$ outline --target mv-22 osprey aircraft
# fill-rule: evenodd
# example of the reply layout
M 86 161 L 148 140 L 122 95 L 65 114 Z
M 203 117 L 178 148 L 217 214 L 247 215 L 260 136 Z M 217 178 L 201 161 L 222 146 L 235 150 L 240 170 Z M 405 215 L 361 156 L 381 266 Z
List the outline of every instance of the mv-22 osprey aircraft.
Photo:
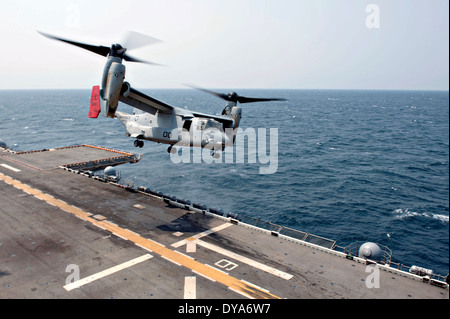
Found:
M 86 44 L 65 39 L 40 32 L 39 33 L 46 37 L 80 47 L 103 56 L 107 57 L 102 79 L 101 86 L 94 86 L 91 95 L 89 114 L 89 118 L 97 118 L 99 114 L 112 118 L 117 117 L 126 128 L 128 136 L 135 139 L 134 146 L 142 148 L 145 140 L 161 143 L 169 144 L 168 152 L 177 152 L 173 145 L 195 147 L 207 147 L 212 150 L 212 157 L 218 157 L 217 150 L 224 150 L 226 146 L 230 146 L 234 144 L 236 132 L 241 120 L 242 110 L 236 104 L 273 101 L 285 101 L 285 99 L 271 98 L 251 98 L 240 96 L 234 92 L 227 94 L 223 94 L 204 89 L 199 89 L 223 99 L 227 102 L 221 115 L 213 115 L 196 112 L 168 105 L 132 88 L 129 83 L 124 81 L 125 77 L 125 66 L 121 63 L 124 61 L 156 64 L 131 57 L 126 53 L 127 49 L 119 44 L 114 44 L 110 47 Z M 161 41 L 136 32 L 129 32 L 126 41 L 131 49 Z M 133 115 L 117 111 L 119 101 L 127 104 L 144 112 L 135 111 Z

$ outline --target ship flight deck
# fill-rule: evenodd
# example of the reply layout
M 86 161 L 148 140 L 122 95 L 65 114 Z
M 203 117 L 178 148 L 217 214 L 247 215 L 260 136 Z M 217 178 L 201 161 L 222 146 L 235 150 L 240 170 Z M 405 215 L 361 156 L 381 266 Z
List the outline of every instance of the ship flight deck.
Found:
M 91 169 L 139 161 L 140 155 L 95 146 L 83 145 L 35 152 L 22 152 L 0 151 L 0 298 L 80 298 L 93 299 L 116 298 L 191 299 L 216 299 L 395 298 L 448 299 L 448 286 L 443 282 L 431 281 L 386 265 L 373 263 L 326 247 L 256 227 L 235 219 L 180 205 L 146 192 L 93 178 L 88 174 L 77 174 L 80 169 Z M 374 267 L 379 275 L 379 286 L 370 285 L 368 266 Z

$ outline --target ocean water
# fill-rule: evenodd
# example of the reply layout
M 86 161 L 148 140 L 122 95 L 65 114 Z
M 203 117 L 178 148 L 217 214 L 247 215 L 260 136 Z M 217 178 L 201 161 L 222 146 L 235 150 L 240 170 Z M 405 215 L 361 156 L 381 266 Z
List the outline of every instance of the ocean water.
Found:
M 167 146 L 149 142 L 141 149 L 134 148 L 132 139 L 125 136 L 125 129 L 117 119 L 87 119 L 90 90 L 0 91 L 0 139 L 15 150 L 32 150 L 82 144 L 94 144 L 145 154 L 141 162 L 119 166 L 123 177 L 134 182 L 136 186 L 144 186 L 214 208 L 261 219 L 335 240 L 339 246 L 346 246 L 357 241 L 372 241 L 388 246 L 393 252 L 392 261 L 434 269 L 434 273 L 447 275 L 449 267 L 449 93 L 438 91 L 352 91 L 330 90 L 239 90 L 239 94 L 246 96 L 288 98 L 288 102 L 244 104 L 241 128 L 278 128 L 278 166 L 275 174 L 263 175 L 259 173 L 260 163 L 173 163 L 167 151 Z M 207 113 L 221 113 L 224 102 L 210 95 L 188 89 L 174 90 L 142 90 L 146 93 L 171 105 Z M 120 106 L 119 110 L 131 112 L 129 106 Z

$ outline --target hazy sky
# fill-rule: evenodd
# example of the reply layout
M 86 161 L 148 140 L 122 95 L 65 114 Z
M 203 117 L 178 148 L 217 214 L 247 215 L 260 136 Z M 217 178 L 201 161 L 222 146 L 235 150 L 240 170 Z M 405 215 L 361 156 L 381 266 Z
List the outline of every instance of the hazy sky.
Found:
M 210 88 L 289 88 L 312 89 L 449 89 L 449 0 L 145 0 L 139 1 L 56 0 L 2 1 L 0 9 L 0 31 L 2 43 L 0 54 L 0 89 L 39 88 L 89 88 L 100 83 L 105 58 L 72 46 L 47 39 L 38 34 L 36 30 L 79 41 L 99 45 L 110 45 L 121 40 L 126 30 L 134 30 L 160 39 L 165 42 L 128 52 L 134 56 L 167 65 L 163 67 L 127 63 L 127 80 L 136 88 L 173 88 L 188 83 Z

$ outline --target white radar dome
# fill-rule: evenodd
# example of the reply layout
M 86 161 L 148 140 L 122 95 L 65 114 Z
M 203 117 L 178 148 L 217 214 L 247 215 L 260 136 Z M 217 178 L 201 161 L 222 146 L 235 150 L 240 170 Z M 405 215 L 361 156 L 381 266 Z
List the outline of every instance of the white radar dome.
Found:
M 116 176 L 116 169 L 114 167 L 110 166 L 109 166 L 104 169 L 104 174 L 107 176 Z
M 382 258 L 382 251 L 380 247 L 376 244 L 371 242 L 367 242 L 362 245 L 359 250 L 359 257 L 376 261 L 380 261 Z

